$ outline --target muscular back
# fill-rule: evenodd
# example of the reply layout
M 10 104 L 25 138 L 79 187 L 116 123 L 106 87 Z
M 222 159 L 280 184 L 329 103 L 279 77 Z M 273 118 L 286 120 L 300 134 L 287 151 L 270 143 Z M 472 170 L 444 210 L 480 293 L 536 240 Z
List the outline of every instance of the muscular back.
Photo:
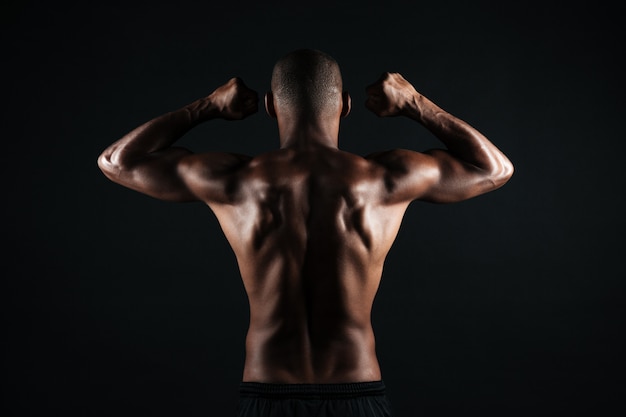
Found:
M 244 380 L 264 382 L 334 382 L 378 380 L 380 372 L 376 358 L 370 317 L 372 305 L 380 281 L 384 260 L 396 236 L 406 204 L 385 204 L 381 197 L 385 194 L 384 170 L 376 164 L 358 156 L 334 149 L 320 147 L 305 151 L 277 150 L 249 160 L 239 170 L 229 188 L 231 204 L 210 203 L 235 253 L 250 305 L 250 325 L 247 336 Z
M 393 242 L 408 204 L 415 200 L 445 203 L 461 201 L 499 188 L 510 179 L 514 169 L 509 159 L 478 130 L 447 112 L 416 91 L 400 74 L 384 73 L 377 82 L 367 87 L 366 107 L 380 117 L 404 115 L 420 123 L 440 139 L 446 148 L 423 152 L 400 150 L 382 152 L 365 159 L 336 149 L 340 118 L 349 113 L 350 97 L 333 89 L 333 102 L 326 107 L 328 114 L 292 111 L 266 94 L 267 113 L 277 118 L 282 149 L 251 158 L 228 153 L 212 152 L 197 155 L 186 149 L 172 146 L 187 131 L 202 122 L 218 118 L 236 121 L 256 112 L 258 96 L 235 77 L 206 97 L 148 121 L 106 148 L 98 158 L 98 165 L 110 180 L 145 194 L 167 201 L 203 201 L 213 209 L 236 256 L 250 305 L 250 324 L 247 337 L 244 381 L 299 383 L 312 382 L 321 383 L 371 381 L 380 379 L 370 318 L 372 305 L 380 281 L 384 260 Z

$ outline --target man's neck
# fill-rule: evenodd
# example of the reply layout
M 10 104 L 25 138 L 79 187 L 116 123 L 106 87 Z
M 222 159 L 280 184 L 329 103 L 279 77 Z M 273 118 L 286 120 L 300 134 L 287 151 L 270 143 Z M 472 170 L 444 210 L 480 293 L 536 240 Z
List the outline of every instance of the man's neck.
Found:
M 321 121 L 317 120 L 307 120 L 285 119 L 279 118 L 278 122 L 279 126 L 279 135 L 281 148 L 304 148 L 325 147 L 338 148 L 338 142 L 339 122 L 325 120 Z

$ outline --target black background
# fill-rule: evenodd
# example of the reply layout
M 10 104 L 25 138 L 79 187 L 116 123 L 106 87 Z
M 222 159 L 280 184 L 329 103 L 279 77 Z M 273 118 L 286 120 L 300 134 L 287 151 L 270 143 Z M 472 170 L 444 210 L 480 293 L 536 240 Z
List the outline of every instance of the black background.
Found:
M 429 98 L 482 131 L 511 158 L 517 170 L 510 182 L 498 191 L 455 205 L 412 204 L 388 260 L 373 315 L 382 372 L 397 416 L 621 416 L 626 412 L 625 341 L 624 228 L 624 8 L 595 2 L 384 2 L 374 5 L 320 1 L 311 7 L 285 2 L 65 2 L 12 1 L 2 5 L 3 84 L 2 143 L 4 275 L 3 407 L 7 416 L 234 416 L 248 310 L 235 259 L 209 209 L 202 205 L 165 203 L 123 188 L 107 180 L 96 167 L 97 155 L 108 145 L 139 124 L 207 94 L 235 75 L 262 94 L 268 89 L 272 65 L 281 55 L 300 47 L 320 48 L 337 59 L 354 102 L 353 113 L 343 121 L 339 147 L 360 154 L 395 147 L 423 150 L 439 144 L 425 129 L 405 119 L 378 119 L 363 108 L 364 88 L 384 71 L 399 71 Z M 242 122 L 211 121 L 189 133 L 179 143 L 196 151 L 219 150 L 255 154 L 278 146 L 275 122 L 261 112 Z

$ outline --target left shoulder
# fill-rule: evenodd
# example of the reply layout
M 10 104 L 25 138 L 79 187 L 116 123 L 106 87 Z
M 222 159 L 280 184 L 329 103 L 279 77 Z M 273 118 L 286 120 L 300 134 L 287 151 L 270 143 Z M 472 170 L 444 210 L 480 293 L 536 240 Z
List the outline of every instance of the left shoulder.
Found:
M 252 160 L 250 156 L 232 153 L 212 152 L 190 155 L 180 160 L 178 168 L 178 173 L 187 186 L 197 198 L 208 203 L 220 203 L 229 204 L 234 202 L 237 198 L 241 174 Z

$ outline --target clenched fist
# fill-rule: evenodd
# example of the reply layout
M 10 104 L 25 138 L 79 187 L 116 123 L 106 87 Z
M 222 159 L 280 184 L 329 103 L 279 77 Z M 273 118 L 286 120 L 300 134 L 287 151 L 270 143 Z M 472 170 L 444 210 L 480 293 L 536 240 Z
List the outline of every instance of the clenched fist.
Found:
M 258 111 L 258 96 L 257 92 L 247 87 L 240 78 L 236 77 L 231 79 L 226 83 L 219 87 L 208 96 L 210 102 L 217 112 L 220 118 L 228 120 L 240 120 Z
M 367 98 L 365 105 L 368 109 L 380 117 L 389 117 L 401 115 L 410 108 L 415 106 L 415 101 L 419 98 L 419 94 L 411 84 L 398 73 L 394 73 L 384 72 L 377 81 L 366 88 Z

